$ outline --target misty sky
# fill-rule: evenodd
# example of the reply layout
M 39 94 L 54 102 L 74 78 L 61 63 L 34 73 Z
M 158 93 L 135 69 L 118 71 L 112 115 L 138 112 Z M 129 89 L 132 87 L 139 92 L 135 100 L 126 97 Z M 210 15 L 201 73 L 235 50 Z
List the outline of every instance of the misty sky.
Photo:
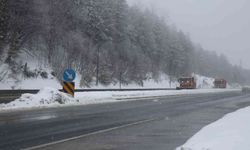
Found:
M 161 16 L 166 17 L 167 20 L 174 24 L 180 29 L 189 34 L 192 39 L 195 43 L 200 43 L 204 49 L 216 51 L 224 54 L 228 57 L 233 64 L 240 64 L 241 59 L 244 67 L 250 69 L 250 0 L 128 0 L 130 3 L 141 4 L 148 7 L 156 12 Z

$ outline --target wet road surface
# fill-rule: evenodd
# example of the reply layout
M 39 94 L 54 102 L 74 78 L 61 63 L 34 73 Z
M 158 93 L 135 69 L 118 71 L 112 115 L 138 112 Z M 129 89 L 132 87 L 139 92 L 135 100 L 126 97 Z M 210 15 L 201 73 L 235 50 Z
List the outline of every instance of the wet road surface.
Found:
M 0 149 L 6 149 L 11 150 L 28 148 L 52 150 L 80 150 L 84 149 L 89 150 L 153 150 L 171 150 L 180 145 L 206 125 L 220 118 L 225 114 L 250 105 L 250 95 L 243 95 L 239 92 L 229 92 L 231 93 L 201 94 L 181 96 L 172 96 L 147 100 L 134 101 L 115 103 L 59 108 L 54 108 L 13 112 L 0 113 Z M 56 143 L 61 140 L 66 140 L 63 142 Z M 74 138 L 70 140 L 67 139 Z

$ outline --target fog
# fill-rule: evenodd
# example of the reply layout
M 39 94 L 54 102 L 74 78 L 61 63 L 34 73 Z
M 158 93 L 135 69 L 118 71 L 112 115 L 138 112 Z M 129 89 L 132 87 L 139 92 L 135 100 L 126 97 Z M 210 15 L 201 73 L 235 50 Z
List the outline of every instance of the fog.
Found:
M 200 43 L 204 49 L 210 50 L 225 54 L 233 64 L 241 65 L 245 68 L 250 69 L 250 58 L 249 60 L 250 52 L 250 9 L 250 0 L 182 0 L 128 0 L 130 4 L 136 4 L 141 6 L 150 8 L 166 19 L 168 22 L 173 23 L 180 29 L 189 34 L 192 39 L 195 43 Z

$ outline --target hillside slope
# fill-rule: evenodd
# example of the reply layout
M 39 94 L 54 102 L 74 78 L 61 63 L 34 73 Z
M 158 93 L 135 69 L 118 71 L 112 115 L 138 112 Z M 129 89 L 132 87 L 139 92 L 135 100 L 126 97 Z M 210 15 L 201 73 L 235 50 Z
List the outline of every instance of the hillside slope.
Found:
M 9 65 L 3 62 L 0 66 L 0 89 L 40 89 L 46 87 L 50 87 L 58 89 L 61 88 L 60 82 L 54 75 L 53 71 L 46 61 L 39 57 L 39 54 L 30 53 L 30 52 L 26 50 L 22 50 L 19 54 L 15 61 L 15 67 Z M 175 80 L 170 84 L 168 76 L 162 74 L 157 81 L 151 78 L 144 80 L 143 87 L 133 82 L 129 84 L 120 86 L 123 88 L 174 88 L 179 85 Z M 203 77 L 205 76 L 196 75 L 197 85 L 198 88 L 213 88 L 213 78 Z M 104 88 L 120 88 L 119 83 L 113 83 L 107 86 L 102 85 L 96 86 L 94 82 L 88 88 L 95 88 L 99 89 Z M 80 87 L 81 74 L 80 76 L 79 72 L 75 81 L 76 83 L 76 88 L 85 88 L 87 87 Z
M 53 77 L 53 72 L 51 68 L 36 55 L 23 50 L 14 61 L 14 64 L 10 65 L 5 63 L 0 64 L 0 89 L 39 89 L 45 87 L 47 87 L 60 88 L 60 84 L 56 77 L 54 75 Z

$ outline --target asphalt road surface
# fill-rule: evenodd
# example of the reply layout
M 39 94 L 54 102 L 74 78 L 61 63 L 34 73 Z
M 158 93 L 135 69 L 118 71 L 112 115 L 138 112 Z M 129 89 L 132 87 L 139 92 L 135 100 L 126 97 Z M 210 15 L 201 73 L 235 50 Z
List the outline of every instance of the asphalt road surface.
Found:
M 220 118 L 225 114 L 250 105 L 250 95 L 243 95 L 239 92 L 228 92 L 230 93 L 210 94 L 202 94 L 179 96 L 173 96 L 136 101 L 130 101 L 124 102 L 72 107 L 54 108 L 0 113 L 0 150 L 30 149 L 53 150 L 144 150 L 172 150 L 181 145 L 188 139 L 206 125 Z

